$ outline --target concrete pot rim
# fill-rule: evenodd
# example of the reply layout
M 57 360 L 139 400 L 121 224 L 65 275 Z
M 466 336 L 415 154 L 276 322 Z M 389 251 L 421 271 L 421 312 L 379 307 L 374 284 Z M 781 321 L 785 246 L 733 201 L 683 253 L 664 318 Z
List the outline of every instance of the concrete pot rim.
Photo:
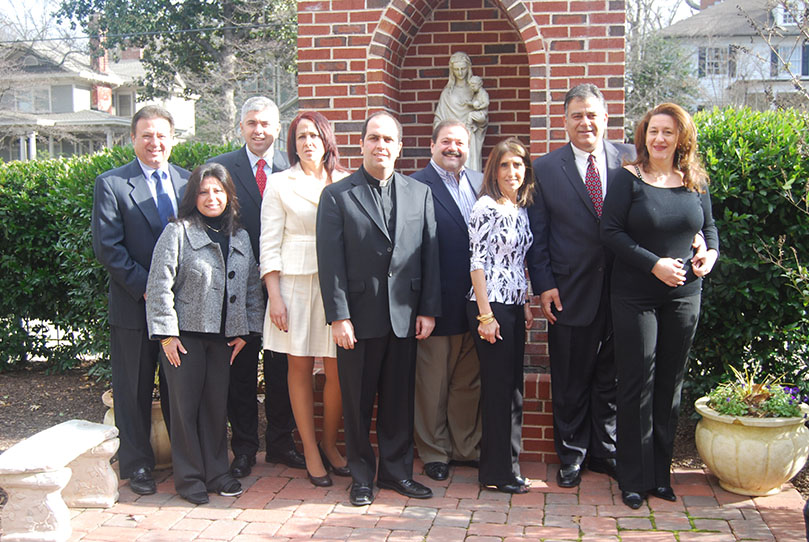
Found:
M 780 427 L 800 424 L 805 422 L 809 414 L 809 406 L 805 403 L 799 404 L 804 416 L 792 417 L 781 417 L 759 418 L 744 416 L 738 416 L 724 415 L 720 414 L 715 410 L 708 406 L 709 397 L 703 396 L 695 401 L 695 410 L 702 416 L 707 419 L 733 425 L 741 425 L 751 427 Z

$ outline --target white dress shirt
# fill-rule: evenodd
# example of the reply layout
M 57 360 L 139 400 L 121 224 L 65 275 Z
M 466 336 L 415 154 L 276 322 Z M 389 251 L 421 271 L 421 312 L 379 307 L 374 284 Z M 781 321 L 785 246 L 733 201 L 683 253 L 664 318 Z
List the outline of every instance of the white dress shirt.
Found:
M 606 197 L 607 177 L 607 169 L 606 154 L 603 142 L 596 147 L 593 153 L 589 153 L 582 150 L 571 144 L 574 155 L 576 167 L 584 184 L 585 181 L 589 154 L 594 156 L 602 187 L 602 198 Z

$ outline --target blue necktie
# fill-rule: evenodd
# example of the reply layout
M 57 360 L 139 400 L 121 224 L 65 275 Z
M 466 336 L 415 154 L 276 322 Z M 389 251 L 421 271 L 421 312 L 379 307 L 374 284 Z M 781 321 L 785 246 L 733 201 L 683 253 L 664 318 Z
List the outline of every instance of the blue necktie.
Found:
M 157 209 L 163 226 L 165 227 L 169 220 L 174 214 L 173 206 L 170 197 L 163 187 L 161 181 L 160 172 L 157 170 L 153 172 L 152 177 L 155 181 L 157 201 Z

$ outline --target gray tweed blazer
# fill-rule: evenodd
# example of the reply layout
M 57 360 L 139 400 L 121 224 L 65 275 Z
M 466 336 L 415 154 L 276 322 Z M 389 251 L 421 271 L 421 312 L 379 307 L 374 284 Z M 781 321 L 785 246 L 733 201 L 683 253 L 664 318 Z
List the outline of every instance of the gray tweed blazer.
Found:
M 252 251 L 248 234 L 243 228 L 231 235 L 226 266 L 219 246 L 210 239 L 202 227 L 191 221 L 184 220 L 168 224 L 155 245 L 147 285 L 146 313 L 149 336 L 178 336 L 180 331 L 214 333 L 220 332 L 223 300 L 227 303 L 225 333 L 227 337 L 245 336 L 251 333 L 261 333 L 264 310 L 264 304 L 258 270 Z

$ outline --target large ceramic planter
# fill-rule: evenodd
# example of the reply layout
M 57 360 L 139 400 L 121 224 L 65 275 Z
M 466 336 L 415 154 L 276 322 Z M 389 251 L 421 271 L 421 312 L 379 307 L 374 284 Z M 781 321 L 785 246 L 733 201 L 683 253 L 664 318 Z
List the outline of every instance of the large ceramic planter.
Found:
M 155 456 L 155 469 L 163 469 L 171 467 L 172 463 L 171 456 L 171 450 L 168 432 L 163 416 L 159 401 L 152 401 L 150 442 Z M 102 395 L 102 400 L 105 406 L 109 409 L 105 414 L 103 423 L 109 425 L 115 425 L 114 410 L 114 403 L 112 390 L 107 390 Z
M 695 402 L 695 409 L 703 417 L 697 425 L 695 439 L 698 452 L 705 463 L 718 478 L 721 486 L 728 491 L 742 495 L 755 496 L 771 495 L 780 492 L 782 484 L 794 477 L 803 467 L 809 453 L 809 431 L 804 424 L 809 408 L 806 404 L 801 405 L 805 417 L 783 418 L 757 418 L 722 415 L 708 406 L 708 397 L 702 397 Z

